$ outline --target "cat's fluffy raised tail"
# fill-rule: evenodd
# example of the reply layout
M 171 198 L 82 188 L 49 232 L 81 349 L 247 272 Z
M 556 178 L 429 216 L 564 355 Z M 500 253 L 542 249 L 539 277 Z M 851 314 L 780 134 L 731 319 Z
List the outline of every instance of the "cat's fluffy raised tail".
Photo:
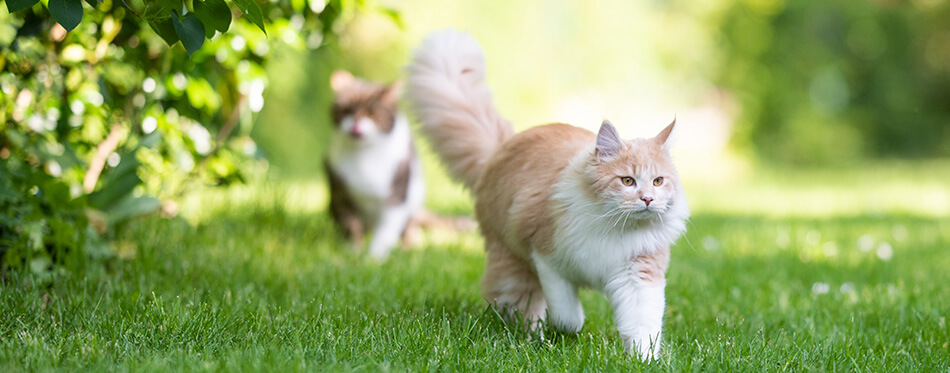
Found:
M 406 96 L 423 127 L 423 131 L 454 177 L 473 190 L 490 157 L 500 145 L 515 134 L 511 124 L 496 111 L 492 103 L 492 93 L 484 81 L 485 73 L 484 55 L 478 43 L 468 34 L 453 30 L 442 30 L 429 35 L 415 52 L 412 61 L 408 67 L 408 80 Z

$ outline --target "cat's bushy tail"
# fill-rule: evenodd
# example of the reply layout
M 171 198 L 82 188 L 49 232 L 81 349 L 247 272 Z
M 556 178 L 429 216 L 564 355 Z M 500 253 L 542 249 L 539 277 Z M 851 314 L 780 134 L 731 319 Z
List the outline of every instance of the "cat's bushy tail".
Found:
M 484 56 L 478 43 L 468 34 L 454 30 L 442 30 L 430 34 L 416 50 L 408 68 L 407 97 L 422 126 L 423 131 L 454 177 L 470 188 L 474 187 L 481 176 L 489 159 L 499 145 L 512 136 L 514 131 L 510 123 L 497 112 L 492 103 L 492 95 L 484 80 L 485 76 Z

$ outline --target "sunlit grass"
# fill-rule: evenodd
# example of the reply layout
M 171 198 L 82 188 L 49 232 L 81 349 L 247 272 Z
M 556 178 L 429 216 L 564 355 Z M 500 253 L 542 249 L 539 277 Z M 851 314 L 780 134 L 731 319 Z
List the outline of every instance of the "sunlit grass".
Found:
M 623 353 L 606 299 L 588 290 L 581 295 L 589 318 L 578 336 L 566 336 L 547 330 L 543 339 L 507 327 L 481 300 L 477 283 L 483 266 L 482 240 L 475 232 L 431 234 L 422 247 L 395 253 L 388 263 L 375 263 L 352 251 L 332 228 L 322 206 L 326 201 L 325 188 L 318 182 L 274 182 L 231 190 L 201 192 L 201 198 L 182 203 L 183 219 L 149 218 L 135 222 L 119 240 L 124 254 L 95 270 L 62 278 L 51 286 L 36 285 L 29 276 L 11 275 L 2 281 L 0 305 L 0 371 L 41 370 L 368 370 L 595 371 L 640 370 L 648 367 Z M 950 333 L 946 324 L 950 303 L 945 286 L 950 280 L 950 219 L 916 212 L 870 214 L 848 205 L 827 214 L 790 209 L 764 201 L 749 212 L 716 207 L 690 185 L 694 212 L 687 235 L 674 248 L 668 280 L 663 359 L 655 366 L 668 371 L 701 370 L 763 371 L 794 370 L 944 371 L 950 367 Z M 729 188 L 739 196 L 760 187 L 782 196 L 823 171 L 764 172 L 757 183 Z M 471 208 L 462 191 L 455 197 L 429 200 L 432 210 L 449 214 Z M 847 184 L 819 178 L 826 189 L 844 197 L 856 191 Z M 879 170 L 905 181 L 921 176 L 902 168 L 889 171 L 887 165 Z M 853 170 L 843 173 L 857 180 L 873 180 L 879 171 Z M 433 184 L 434 190 L 456 187 Z
M 786 216 L 802 216 L 815 217 L 864 215 L 883 217 L 894 214 L 942 217 L 950 215 L 950 161 L 895 161 L 802 170 L 785 167 L 772 168 L 732 169 L 723 170 L 723 177 L 696 179 L 685 173 L 687 195 L 694 211 L 704 213 L 749 214 L 777 217 Z

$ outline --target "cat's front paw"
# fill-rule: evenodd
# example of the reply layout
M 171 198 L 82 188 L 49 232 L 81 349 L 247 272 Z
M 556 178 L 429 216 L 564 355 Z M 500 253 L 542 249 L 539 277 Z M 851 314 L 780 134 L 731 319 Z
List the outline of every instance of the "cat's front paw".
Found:
M 651 333 L 641 332 L 629 337 L 622 338 L 624 339 L 625 352 L 632 355 L 636 354 L 639 357 L 641 361 L 649 362 L 659 359 L 660 341 L 660 333 Z
M 550 313 L 553 309 L 549 308 L 549 314 L 548 318 L 553 326 L 554 326 L 563 333 L 574 334 L 578 333 L 583 327 L 585 320 L 585 315 L 583 309 L 579 306 L 569 312 L 555 313 Z

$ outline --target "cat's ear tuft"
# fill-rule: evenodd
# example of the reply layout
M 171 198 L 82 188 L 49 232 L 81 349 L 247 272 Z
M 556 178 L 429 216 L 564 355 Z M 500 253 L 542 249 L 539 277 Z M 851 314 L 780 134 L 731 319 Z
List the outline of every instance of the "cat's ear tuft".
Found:
M 656 136 L 652 139 L 666 150 L 670 147 L 670 136 L 676 124 L 676 120 L 674 116 L 673 121 Z
M 609 121 L 605 120 L 600 127 L 597 137 L 595 153 L 597 160 L 601 161 L 613 159 L 619 155 L 623 146 L 623 142 L 614 126 Z
M 385 87 L 385 92 L 383 96 L 383 100 L 388 103 L 397 103 L 399 100 L 403 92 L 403 88 L 404 84 L 402 80 L 396 80 Z
M 351 84 L 355 79 L 353 75 L 347 71 L 343 70 L 336 70 L 331 74 L 330 79 L 330 85 L 333 91 L 338 93 L 339 92 Z

